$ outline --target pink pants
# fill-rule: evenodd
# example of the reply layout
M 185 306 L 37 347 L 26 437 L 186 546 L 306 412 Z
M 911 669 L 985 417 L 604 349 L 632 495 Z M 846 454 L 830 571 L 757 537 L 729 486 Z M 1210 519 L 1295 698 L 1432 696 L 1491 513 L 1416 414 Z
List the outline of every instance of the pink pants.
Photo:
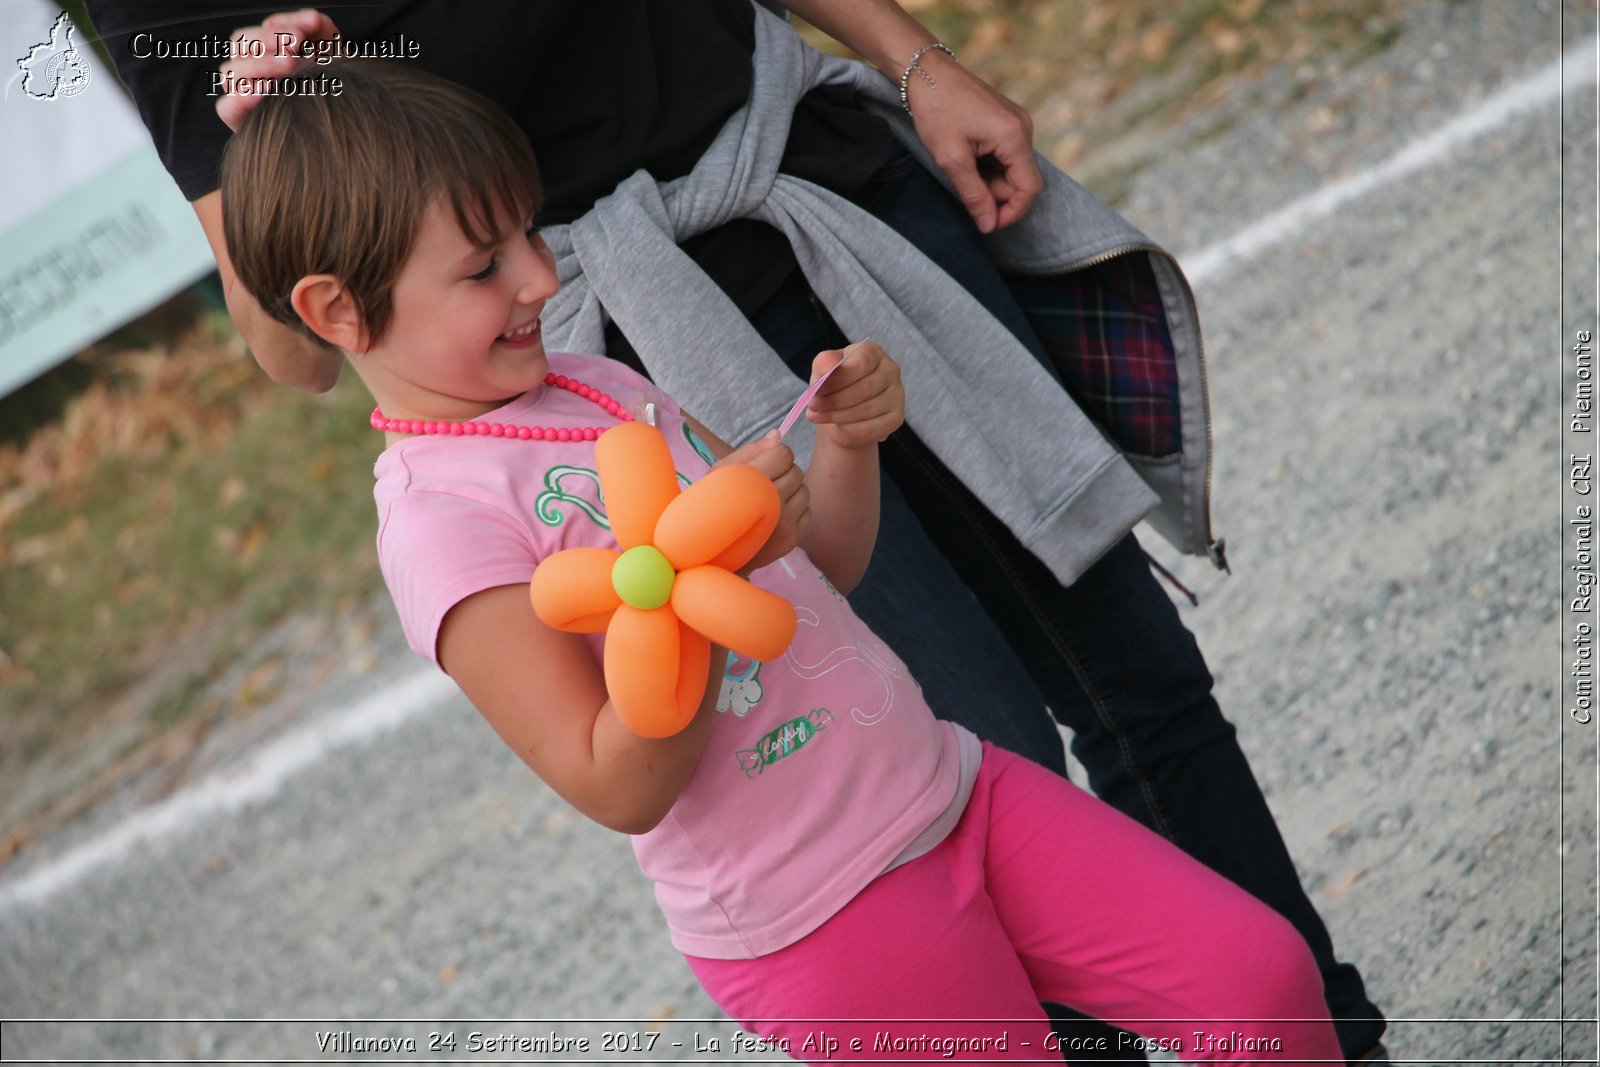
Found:
M 1063 1051 L 1039 1005 L 1042 1000 L 1066 1004 L 1137 1033 L 1145 1049 L 1172 1048 L 1184 1062 L 1343 1063 L 1310 950 L 1285 919 L 1142 826 L 1032 762 L 988 745 L 969 806 L 951 836 L 931 853 L 881 876 L 820 928 L 793 945 L 754 960 L 688 959 L 709 995 L 750 1034 L 807 1063 L 860 1059 L 924 1062 L 1059 1061 Z

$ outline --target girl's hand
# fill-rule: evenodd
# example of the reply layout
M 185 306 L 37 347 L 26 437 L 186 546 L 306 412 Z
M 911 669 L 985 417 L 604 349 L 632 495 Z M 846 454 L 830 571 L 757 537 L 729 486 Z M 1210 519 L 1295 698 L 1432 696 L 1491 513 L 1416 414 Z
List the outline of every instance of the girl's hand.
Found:
M 807 417 L 816 425 L 817 437 L 839 447 L 853 449 L 875 447 L 903 424 L 905 417 L 905 396 L 899 367 L 878 344 L 863 340 L 840 350 L 823 351 L 814 359 L 812 381 L 837 364 L 838 368 L 808 405 Z
M 229 36 L 234 55 L 219 68 L 226 91 L 216 103 L 217 116 L 232 130 L 237 131 L 247 115 L 262 100 L 262 90 L 276 80 L 297 75 L 312 65 L 314 60 L 300 56 L 302 42 L 334 39 L 340 32 L 327 15 L 311 8 L 269 15 L 260 25 L 238 29 Z M 237 93 L 232 88 L 242 82 L 251 84 L 254 93 Z M 253 54 L 256 41 L 262 54 L 259 58 Z
M 733 463 L 743 463 L 753 467 L 768 477 L 778 491 L 781 507 L 779 523 L 766 543 L 741 571 L 746 574 L 782 557 L 800 544 L 809 530 L 811 521 L 810 494 L 803 471 L 795 464 L 793 451 L 778 440 L 775 430 L 762 437 L 728 454 L 716 466 Z

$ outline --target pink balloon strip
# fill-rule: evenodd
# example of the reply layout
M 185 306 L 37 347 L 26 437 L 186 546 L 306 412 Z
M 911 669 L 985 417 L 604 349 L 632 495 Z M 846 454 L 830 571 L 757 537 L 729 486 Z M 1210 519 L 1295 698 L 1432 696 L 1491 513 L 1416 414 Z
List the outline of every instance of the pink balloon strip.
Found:
M 842 364 L 842 360 L 828 370 L 805 390 L 778 427 L 778 431 L 780 439 L 791 428 L 809 402 L 816 394 L 828 379 Z

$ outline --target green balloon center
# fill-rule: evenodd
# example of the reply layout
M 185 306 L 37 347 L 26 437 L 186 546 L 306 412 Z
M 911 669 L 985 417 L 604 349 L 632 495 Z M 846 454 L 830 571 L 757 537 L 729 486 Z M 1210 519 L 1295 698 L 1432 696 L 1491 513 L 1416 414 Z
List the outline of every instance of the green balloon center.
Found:
M 612 577 L 614 589 L 624 602 L 639 609 L 652 610 L 663 606 L 669 601 L 676 575 L 670 562 L 655 546 L 639 545 L 622 553 L 613 566 Z

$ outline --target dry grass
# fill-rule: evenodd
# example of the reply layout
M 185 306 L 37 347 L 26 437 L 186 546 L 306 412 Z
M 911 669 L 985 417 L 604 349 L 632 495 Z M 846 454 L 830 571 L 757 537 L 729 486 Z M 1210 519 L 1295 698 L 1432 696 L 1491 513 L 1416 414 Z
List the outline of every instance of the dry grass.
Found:
M 26 768 L 48 755 L 53 763 L 82 765 L 85 778 L 102 762 L 115 762 L 197 712 L 216 717 L 235 708 L 197 699 L 219 667 L 249 658 L 254 639 L 291 610 L 340 611 L 365 601 L 377 586 L 369 469 L 380 444 L 365 422 L 367 401 L 349 381 L 327 397 L 310 397 L 272 386 L 250 358 L 225 315 L 181 302 L 155 319 L 173 340 L 149 341 L 149 323 L 95 346 L 44 380 L 0 402 L 0 426 L 43 424 L 22 440 L 0 445 L 0 630 L 0 779 L 16 783 Z M 79 784 L 65 780 L 41 799 Z

